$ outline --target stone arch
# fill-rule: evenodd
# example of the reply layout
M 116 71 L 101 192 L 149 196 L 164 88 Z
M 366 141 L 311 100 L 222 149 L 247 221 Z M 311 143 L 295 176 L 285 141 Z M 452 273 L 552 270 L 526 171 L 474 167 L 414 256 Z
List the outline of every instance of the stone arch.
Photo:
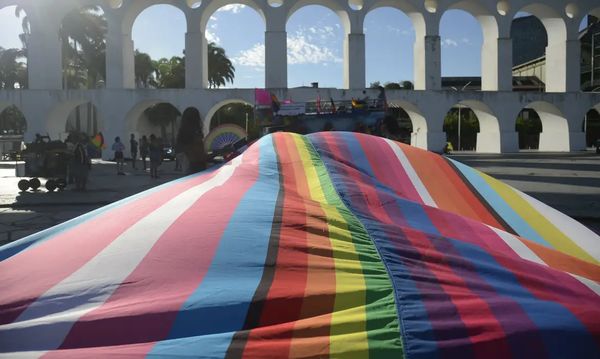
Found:
M 210 108 L 202 120 L 203 122 L 202 127 L 203 125 L 203 132 L 205 136 L 210 132 L 211 124 L 213 118 L 216 112 L 221 108 L 229 104 L 240 103 L 249 105 L 253 106 L 255 104 L 245 99 L 239 98 L 234 98 L 230 99 L 223 100 L 217 103 Z
M 202 14 L 200 19 L 199 30 L 203 33 L 205 33 L 208 22 L 210 18 L 216 11 L 224 6 L 232 4 L 241 4 L 249 7 L 256 11 L 260 16 L 263 20 L 266 30 L 267 23 L 265 14 L 261 6 L 258 5 L 255 1 L 251 0 L 211 0 L 202 10 Z
M 559 108 L 549 102 L 541 101 L 533 101 L 523 108 L 525 109 L 534 110 L 539 117 L 542 127 L 539 140 L 539 151 L 560 152 L 570 152 L 570 132 L 568 120 Z
M 482 32 L 483 42 L 481 48 L 481 72 L 482 90 L 487 91 L 493 91 L 498 90 L 499 85 L 498 70 L 498 51 L 499 25 L 493 11 L 488 8 L 482 3 L 478 1 L 466 0 L 462 0 L 452 4 L 445 10 L 462 10 L 474 17 L 480 25 Z M 445 11 L 440 20 L 444 17 Z
M 389 100 L 387 104 L 391 107 L 398 107 L 403 109 L 408 115 L 411 121 L 413 130 L 411 134 L 411 145 L 423 149 L 428 149 L 428 124 L 426 118 L 418 107 L 413 103 L 403 100 Z
M 210 87 L 208 72 L 209 64 L 208 40 L 206 38 L 207 27 L 211 18 L 218 11 L 224 6 L 238 4 L 246 6 L 252 9 L 262 20 L 263 28 L 262 39 L 262 43 L 263 61 L 266 58 L 266 44 L 265 34 L 267 30 L 267 22 L 264 11 L 257 3 L 252 0 L 215 0 L 208 3 L 201 13 L 200 24 L 200 32 L 205 36 L 202 36 L 202 69 L 206 70 L 205 77 L 206 78 L 204 87 Z M 236 80 L 239 80 L 240 76 L 235 76 L 232 85 L 237 88 L 248 88 L 265 87 L 265 78 L 264 73 L 262 83 L 251 84 L 250 86 L 239 87 L 239 81 L 236 85 Z M 266 72 L 266 63 L 262 62 L 263 67 L 257 66 L 253 68 L 258 71 Z M 234 54 L 228 53 L 228 58 L 233 61 Z M 260 45 L 250 48 L 254 50 L 261 50 Z M 249 37 L 253 37 L 254 33 L 248 33 L 246 39 L 247 42 Z M 250 46 L 259 44 L 253 43 L 246 43 Z M 218 45 L 226 50 L 224 46 Z M 235 70 L 239 70 L 238 65 Z
M 600 102 L 586 112 L 583 122 L 582 126 L 582 130 L 585 135 L 585 147 L 593 147 L 600 138 Z
M 349 34 L 352 30 L 351 25 L 351 21 L 347 10 L 347 6 L 340 2 L 335 0 L 298 0 L 290 7 L 286 15 L 286 24 L 293 15 L 296 12 L 302 8 L 311 5 L 316 5 L 321 6 L 327 8 L 339 16 L 340 22 L 344 29 L 345 34 Z
M 355 72 L 351 73 L 350 51 L 354 50 L 355 58 L 360 58 L 364 60 L 364 45 L 360 52 L 350 46 L 350 35 L 362 36 L 362 34 L 350 34 L 350 24 L 347 12 L 339 6 L 334 6 L 337 2 L 331 1 L 323 3 L 316 1 L 306 1 L 302 0 L 292 5 L 285 23 L 287 48 L 286 58 L 287 72 L 287 87 L 309 85 L 306 81 L 318 81 L 324 70 L 323 64 L 334 64 L 336 73 L 333 85 L 320 83 L 321 87 L 335 87 L 348 89 L 352 87 L 351 81 L 354 76 L 358 77 L 363 76 L 360 87 L 364 89 L 364 61 L 362 61 L 363 66 L 354 68 Z M 306 24 L 294 24 L 298 18 L 304 18 L 297 15 L 298 11 L 320 11 L 319 16 L 310 16 L 311 25 L 321 21 L 320 17 L 324 13 L 328 16 L 336 17 L 340 20 L 339 27 L 335 29 L 335 19 L 326 25 L 312 26 L 311 32 L 306 35 L 293 33 L 294 26 L 299 27 L 306 26 Z M 311 67 L 312 78 L 308 79 L 295 76 L 296 72 L 292 68 L 299 65 Z M 326 38 L 332 34 L 336 39 L 334 47 L 325 46 Z M 309 51 L 311 60 L 305 61 L 305 51 Z M 326 71 L 330 74 L 334 72 L 331 65 Z M 301 61 L 294 62 L 295 57 Z M 298 51 L 298 57 L 294 56 Z M 340 79 L 337 74 L 342 75 Z M 341 84 L 336 84 L 341 80 Z
M 135 104 L 127 113 L 124 120 L 125 126 L 124 130 L 128 133 L 130 132 L 137 133 L 139 126 L 139 122 L 143 113 L 149 108 L 155 105 L 162 103 L 170 104 L 175 108 L 181 113 L 180 108 L 172 102 L 168 100 L 156 98 L 149 98 L 151 99 L 146 99 Z
M 88 82 L 84 84 L 77 81 L 73 84 L 69 77 L 70 70 L 67 56 L 67 52 L 64 51 L 65 47 L 65 43 L 61 43 L 63 48 L 61 52 L 63 89 L 71 89 L 86 88 L 95 89 L 93 88 L 103 87 L 106 82 L 106 68 L 107 64 L 106 57 L 99 62 L 104 66 L 90 66 L 86 68 L 85 79 L 81 80 Z M 99 9 L 103 12 L 100 15 L 104 22 L 103 42 L 106 47 L 108 28 L 108 22 L 105 13 L 105 8 L 99 3 L 92 1 L 86 1 L 79 6 L 73 6 L 69 7 L 60 20 L 59 35 L 61 42 L 65 40 L 70 43 L 70 40 L 78 41 L 70 36 L 67 37 L 65 32 L 65 21 L 68 16 L 80 14 L 89 9 Z M 77 78 L 80 76 L 76 75 L 71 78 Z M 92 60 L 91 63 L 98 62 Z M 78 42 L 75 42 L 76 47 Z M 106 50 L 104 55 L 106 56 Z M 97 25 L 102 26 L 102 24 Z
M 389 1 L 383 0 L 375 2 L 372 6 L 365 10 L 365 14 L 363 21 L 362 29 L 365 34 L 365 73 L 369 76 L 369 70 L 373 65 L 374 61 L 369 59 L 369 55 L 373 53 L 369 51 L 372 38 L 370 34 L 371 31 L 365 32 L 367 18 L 379 9 L 383 9 L 386 8 L 391 9 L 403 16 L 407 17 L 410 21 L 412 28 L 416 35 L 417 31 L 415 27 L 420 26 L 421 28 L 420 32 L 424 32 L 424 20 L 422 14 L 418 12 L 412 6 Z M 383 80 L 389 80 L 393 82 L 397 81 L 410 80 L 413 84 L 414 89 L 414 53 L 410 60 L 412 67 L 410 70 L 410 75 L 406 78 L 396 78 L 378 79 L 372 78 L 369 80 L 367 76 L 367 85 L 372 80 L 378 81 Z M 412 39 L 412 46 L 411 51 L 414 51 L 415 40 L 416 39 Z M 397 59 L 406 57 L 404 52 L 404 56 L 392 56 L 398 61 Z M 394 47 L 398 49 L 397 43 L 394 43 Z M 399 18 L 394 14 L 395 19 Z M 402 49 L 407 50 L 404 46 Z M 385 81 L 380 84 L 384 85 Z M 420 23 L 419 26 L 415 24 Z M 394 22 L 396 26 L 398 25 Z
M 130 41 L 126 46 L 132 50 L 126 54 L 131 57 L 131 61 L 135 87 L 154 88 L 143 81 L 139 81 L 135 76 L 137 70 L 135 58 L 138 49 L 133 38 L 133 28 L 136 27 L 139 18 L 147 11 L 154 7 L 163 5 L 168 7 L 172 10 L 176 10 L 176 14 L 171 17 L 179 20 L 180 16 L 184 22 L 183 31 L 178 39 L 181 41 L 181 53 L 170 54 L 169 57 L 153 58 L 158 61 L 165 59 L 166 68 L 176 69 L 177 76 L 171 77 L 168 82 L 162 84 L 164 88 L 185 88 L 188 77 L 185 70 L 189 67 L 185 63 L 183 59 L 186 48 L 185 39 L 189 23 L 188 10 L 182 2 L 164 1 L 153 0 L 149 1 L 144 1 L 144 7 L 137 6 L 134 12 L 130 9 L 127 13 L 136 13 L 128 32 L 122 34 L 128 34 Z M 152 26 L 152 30 L 155 34 L 159 34 L 160 26 Z M 167 39 L 163 38 L 159 41 L 163 43 L 173 40 L 171 38 Z M 163 68 L 162 64 L 159 64 L 158 69 Z M 134 0 L 132 7 L 137 3 Z M 145 49 L 140 49 L 143 54 Z M 170 26 L 163 23 L 162 26 Z
M 2 115 L 4 114 L 6 110 L 8 110 L 12 108 L 16 109 L 22 116 L 24 120 L 24 132 L 18 134 L 22 134 L 24 135 L 28 128 L 27 118 L 23 112 L 18 105 L 15 104 L 10 102 L 0 102 L 0 135 L 5 134 L 4 132 L 6 131 L 6 134 L 10 134 L 10 133 L 9 129 L 5 127 L 5 123 L 3 121 Z
M 501 149 L 500 126 L 498 118 L 488 105 L 482 102 L 474 100 L 464 100 L 459 103 L 469 107 L 475 114 L 479 123 L 479 132 L 476 139 L 476 152 L 481 153 L 500 153 Z
M 54 106 L 48 116 L 46 123 L 46 131 L 52 139 L 64 140 L 67 137 L 65 136 L 68 118 L 73 111 L 80 106 L 89 103 L 96 108 L 97 126 L 98 131 L 104 131 L 104 123 L 102 115 L 102 107 L 96 102 L 85 99 L 80 99 L 78 100 L 70 100 L 61 102 Z
M 0 157 L 4 157 L 4 154 L 9 154 L 9 159 L 11 151 L 19 151 L 21 148 L 21 144 L 28 129 L 27 119 L 25 115 L 19 107 L 9 102 L 0 102 L 0 136 L 4 136 L 4 140 L 0 142 Z
M 424 37 L 426 33 L 426 24 L 425 19 L 421 11 L 416 7 L 410 3 L 405 1 L 383 0 L 374 0 L 376 1 L 370 2 L 368 6 L 364 8 L 365 18 L 369 12 L 378 8 L 385 7 L 395 8 L 405 14 L 411 19 L 415 32 L 416 36 L 420 36 Z
M 476 58 L 480 63 L 478 67 L 477 65 L 459 70 L 455 69 L 452 72 L 456 73 L 460 71 L 457 75 L 462 76 L 471 76 L 478 77 L 483 75 L 483 39 L 484 37 L 483 28 L 478 20 L 472 13 L 461 8 L 448 8 L 440 17 L 439 31 L 440 39 L 440 64 L 442 76 L 451 76 L 447 68 L 452 62 L 456 66 L 462 66 L 457 60 L 466 56 Z M 449 37 L 448 34 L 450 27 L 455 35 L 462 30 L 456 28 L 456 18 L 460 18 L 460 22 L 469 27 L 479 25 L 480 32 L 476 31 L 461 34 L 460 37 Z M 476 45 L 477 50 L 474 50 L 472 45 Z M 476 73 L 469 73 L 474 70 Z M 470 41 L 475 38 L 474 42 Z
M 454 108 L 458 107 L 457 111 L 460 115 L 462 140 L 461 144 L 458 148 L 458 143 L 453 143 L 455 150 L 469 149 L 473 149 L 479 153 L 501 153 L 500 123 L 497 117 L 488 105 L 480 101 L 474 100 L 462 100 L 455 105 L 447 112 L 450 113 Z M 466 124 L 465 117 L 470 112 L 474 113 L 477 123 L 478 131 L 474 138 L 465 138 L 463 129 Z M 455 133 L 447 133 L 448 138 L 455 138 Z M 455 139 L 458 140 L 458 133 Z M 474 145 L 471 141 L 475 141 Z M 468 146 L 470 144 L 475 146 Z
M 526 12 L 538 18 L 544 26 L 548 39 L 548 43 L 545 52 L 545 83 L 547 92 L 565 92 L 567 89 L 567 55 L 566 51 L 567 31 L 567 27 L 561 12 L 547 4 L 539 3 L 534 3 L 523 6 L 519 11 Z
M 127 7 L 123 9 L 122 33 L 131 35 L 133 26 L 136 20 L 143 11 L 155 5 L 170 5 L 180 10 L 186 19 L 186 23 L 188 20 L 187 14 L 188 12 L 185 2 L 176 0 L 146 0 L 142 1 L 131 1 L 127 3 Z

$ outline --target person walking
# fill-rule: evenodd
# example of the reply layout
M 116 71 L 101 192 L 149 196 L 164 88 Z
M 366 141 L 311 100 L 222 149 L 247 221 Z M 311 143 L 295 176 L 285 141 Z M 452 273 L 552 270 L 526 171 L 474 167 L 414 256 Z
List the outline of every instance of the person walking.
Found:
M 138 143 L 136 139 L 135 140 L 135 135 L 132 133 L 130 137 L 130 148 L 132 160 L 132 168 L 135 169 L 136 169 L 136 162 L 138 151 Z
M 123 169 L 124 165 L 124 157 L 125 145 L 120 141 L 120 137 L 116 137 L 114 142 L 112 146 L 112 150 L 114 151 L 114 157 L 117 164 L 117 174 L 120 175 L 124 175 Z
M 149 153 L 149 143 L 147 137 L 143 135 L 140 141 L 139 147 L 140 151 L 140 154 L 143 165 L 144 172 L 147 168 L 146 163 L 146 159 Z
M 150 137 L 149 149 L 150 165 L 150 170 L 151 178 L 158 178 L 158 168 L 162 161 L 162 147 L 159 141 L 153 133 Z

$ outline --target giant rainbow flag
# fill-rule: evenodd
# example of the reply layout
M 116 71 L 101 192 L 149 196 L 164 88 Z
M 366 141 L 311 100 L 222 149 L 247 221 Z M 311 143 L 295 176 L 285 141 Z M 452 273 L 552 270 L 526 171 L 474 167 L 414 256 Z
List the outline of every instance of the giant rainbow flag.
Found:
M 380 138 L 350 133 L 331 132 L 302 136 L 283 132 L 262 138 L 242 155 L 220 168 L 165 184 L 0 248 L 0 357 L 78 357 L 324 358 L 600 358 L 600 238 L 580 224 L 532 198 L 484 174 L 445 157 Z

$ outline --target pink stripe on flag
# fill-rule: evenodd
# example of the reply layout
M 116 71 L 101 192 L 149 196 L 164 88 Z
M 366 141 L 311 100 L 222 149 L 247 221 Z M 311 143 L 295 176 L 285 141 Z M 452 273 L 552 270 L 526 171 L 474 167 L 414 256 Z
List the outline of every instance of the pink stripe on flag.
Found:
M 60 349 L 89 348 L 85 355 L 95 356 L 101 354 L 92 347 L 145 343 L 135 347 L 136 352 L 144 354 L 152 348 L 154 343 L 167 337 L 181 307 L 186 300 L 200 284 L 209 268 L 222 236 L 241 199 L 257 180 L 259 173 L 258 161 L 259 157 L 259 146 L 253 146 L 244 156 L 243 164 L 236 169 L 227 186 L 219 186 L 202 196 L 191 208 L 178 218 L 162 236 L 139 265 L 103 305 L 82 317 L 72 328 Z M 49 352 L 47 357 L 62 356 L 61 351 L 54 354 Z M 198 223 L 203 223 L 204 227 L 198 227 Z
M 210 173 L 203 176 L 194 177 L 171 186 L 142 198 L 138 199 L 111 210 L 59 234 L 54 238 L 8 259 L 0 263 L 0 282 L 3 288 L 0 292 L 0 325 L 11 323 L 32 303 L 39 297 L 73 273 L 95 256 L 132 225 L 167 202 L 175 196 L 215 175 Z

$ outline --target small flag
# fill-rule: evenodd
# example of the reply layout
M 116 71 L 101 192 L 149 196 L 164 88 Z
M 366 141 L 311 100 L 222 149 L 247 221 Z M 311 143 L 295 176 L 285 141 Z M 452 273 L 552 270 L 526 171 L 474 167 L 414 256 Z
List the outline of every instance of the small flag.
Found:
M 256 88 L 255 91 L 255 104 L 258 106 L 270 106 L 272 101 L 270 92 L 264 89 L 260 89 Z
M 277 97 L 274 94 L 270 93 L 271 103 L 272 109 L 274 113 L 280 112 L 279 111 L 281 106 L 279 101 Z

